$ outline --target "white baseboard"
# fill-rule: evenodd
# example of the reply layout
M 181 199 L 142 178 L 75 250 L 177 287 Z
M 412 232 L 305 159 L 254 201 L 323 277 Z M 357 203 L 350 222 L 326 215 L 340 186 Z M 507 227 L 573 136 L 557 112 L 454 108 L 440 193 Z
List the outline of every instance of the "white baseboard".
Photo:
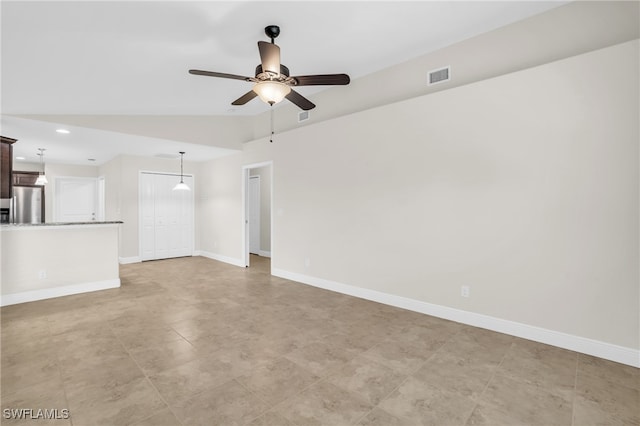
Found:
M 260 250 L 258 254 L 258 255 L 262 257 L 266 257 L 270 258 L 271 257 L 271 253 L 270 251 L 266 251 Z
M 194 256 L 200 256 L 230 264 L 241 267 L 245 267 L 246 266 L 242 260 L 240 259 L 224 256 L 217 254 L 205 251 L 198 250 L 193 253 Z
M 139 256 L 135 256 L 133 257 L 119 257 L 119 263 L 121 264 L 125 264 L 138 263 L 142 262 L 142 260 Z
M 401 308 L 457 322 L 559 347 L 625 364 L 640 368 L 640 350 L 621 346 L 547 329 L 467 311 L 457 309 L 381 292 L 278 269 L 272 267 L 272 275 L 309 285 Z
M 116 279 L 93 282 L 36 290 L 4 295 L 0 297 L 0 306 L 7 306 L 17 304 L 71 295 L 102 290 L 116 288 L 120 287 L 120 278 Z

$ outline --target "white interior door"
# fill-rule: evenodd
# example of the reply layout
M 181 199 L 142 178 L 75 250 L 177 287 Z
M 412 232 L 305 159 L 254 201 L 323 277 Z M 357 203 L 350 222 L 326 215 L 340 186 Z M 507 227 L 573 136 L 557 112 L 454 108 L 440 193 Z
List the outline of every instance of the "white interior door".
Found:
M 54 202 L 55 206 L 54 217 L 54 222 L 87 222 L 96 220 L 99 212 L 98 187 L 98 179 L 94 178 L 57 178 L 55 182 L 55 198 Z
M 250 176 L 249 181 L 249 227 L 249 252 L 255 254 L 260 254 L 260 242 L 261 238 L 260 221 L 261 208 L 260 199 L 260 176 Z
M 141 256 L 142 260 L 162 259 L 176 257 L 189 256 L 193 255 L 193 191 L 172 191 L 178 181 L 176 175 L 142 173 L 140 177 L 140 222 Z M 184 176 L 184 182 L 194 189 L 192 176 Z

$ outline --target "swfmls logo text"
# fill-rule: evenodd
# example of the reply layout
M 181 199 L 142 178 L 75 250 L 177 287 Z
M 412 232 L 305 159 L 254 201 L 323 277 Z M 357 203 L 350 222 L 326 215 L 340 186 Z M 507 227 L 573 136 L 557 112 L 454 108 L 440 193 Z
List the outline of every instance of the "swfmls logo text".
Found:
M 43 409 L 21 408 L 14 409 L 6 408 L 3 411 L 3 419 L 28 419 L 32 420 L 43 419 L 53 420 L 62 419 L 69 419 L 70 415 L 68 409 Z

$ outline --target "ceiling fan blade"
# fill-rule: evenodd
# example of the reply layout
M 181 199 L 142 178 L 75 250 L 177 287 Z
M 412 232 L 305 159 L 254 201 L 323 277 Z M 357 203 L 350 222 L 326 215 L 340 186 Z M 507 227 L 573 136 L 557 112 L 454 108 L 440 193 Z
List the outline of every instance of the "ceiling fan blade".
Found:
M 262 41 L 258 42 L 259 51 L 261 59 L 263 71 L 273 73 L 277 75 L 280 74 L 280 48 L 275 44 Z
M 350 82 L 350 77 L 346 74 L 329 74 L 327 75 L 320 75 L 298 76 L 293 77 L 296 81 L 298 86 L 325 85 L 348 85 Z
M 253 90 L 251 90 L 233 102 L 232 101 L 232 105 L 243 105 L 258 96 Z
M 285 97 L 287 99 L 299 107 L 303 110 L 310 110 L 315 108 L 315 104 L 310 101 L 297 92 L 292 89 Z
M 223 78 L 240 80 L 247 81 L 252 81 L 252 78 L 233 74 L 222 73 L 209 71 L 197 70 L 189 70 L 189 74 L 197 75 L 215 77 Z

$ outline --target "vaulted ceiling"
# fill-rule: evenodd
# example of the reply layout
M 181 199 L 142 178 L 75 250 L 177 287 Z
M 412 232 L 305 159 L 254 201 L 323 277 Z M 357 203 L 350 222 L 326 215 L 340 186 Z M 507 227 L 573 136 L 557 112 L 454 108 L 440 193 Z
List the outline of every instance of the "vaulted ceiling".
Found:
M 119 153 L 153 155 L 163 152 L 202 150 L 196 159 L 204 160 L 228 153 L 223 137 L 211 137 L 203 147 L 192 146 L 190 139 L 168 129 L 166 138 L 153 132 L 134 135 L 128 132 L 128 123 L 153 116 L 192 116 L 193 129 L 183 128 L 184 134 L 199 129 L 210 117 L 210 127 L 219 126 L 220 120 L 235 120 L 239 129 L 249 119 L 268 110 L 268 106 L 256 99 L 241 107 L 233 107 L 229 103 L 251 88 L 251 83 L 189 75 L 186 70 L 194 68 L 252 76 L 259 59 L 256 41 L 265 40 L 264 27 L 272 23 L 281 26 L 281 34 L 275 41 L 281 47 L 282 61 L 296 75 L 345 72 L 355 81 L 373 73 L 562 5 L 567 2 L 409 1 L 405 2 L 357 1 L 212 2 L 156 1 L 25 2 L 2 1 L 2 122 L 4 135 L 20 139 L 15 148 L 17 154 L 35 158 L 36 147 L 48 144 L 48 161 L 86 164 L 86 158 L 98 158 L 98 165 Z M 99 121 L 101 116 L 116 123 L 107 132 L 87 123 Z M 298 90 L 313 100 L 320 89 L 309 87 Z M 68 135 L 57 135 L 54 130 L 64 123 L 73 131 Z M 45 115 L 48 121 L 32 120 Z M 92 120 L 76 119 L 91 115 Z

